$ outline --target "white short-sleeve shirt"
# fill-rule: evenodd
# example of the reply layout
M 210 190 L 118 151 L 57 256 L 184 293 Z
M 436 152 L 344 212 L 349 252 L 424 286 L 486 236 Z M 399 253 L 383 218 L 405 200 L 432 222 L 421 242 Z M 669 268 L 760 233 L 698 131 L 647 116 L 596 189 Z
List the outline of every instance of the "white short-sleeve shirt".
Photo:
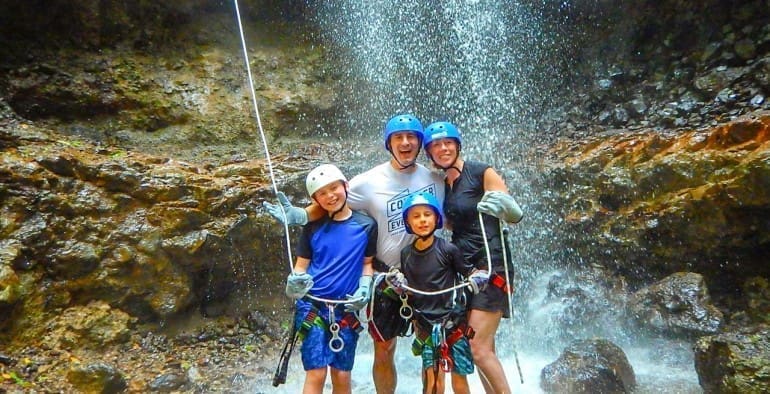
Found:
M 388 161 L 352 178 L 349 183 L 348 203 L 352 209 L 364 211 L 376 220 L 378 227 L 377 252 L 376 258 L 392 267 L 399 267 L 400 250 L 414 240 L 414 235 L 406 233 L 402 217 L 402 206 L 406 197 L 415 192 L 427 191 L 434 195 L 442 205 L 444 198 L 444 188 L 443 175 L 431 171 L 417 163 L 415 172 L 407 173 L 396 171 Z

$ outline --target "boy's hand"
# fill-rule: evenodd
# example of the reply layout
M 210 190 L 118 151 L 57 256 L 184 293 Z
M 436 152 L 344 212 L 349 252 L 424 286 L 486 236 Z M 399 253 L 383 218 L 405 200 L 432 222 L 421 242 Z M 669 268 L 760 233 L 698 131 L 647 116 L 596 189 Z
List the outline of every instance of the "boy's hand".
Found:
M 263 206 L 269 214 L 278 220 L 279 222 L 284 223 L 290 226 L 307 224 L 308 220 L 308 216 L 307 211 L 303 208 L 293 206 L 286 196 L 283 192 L 278 191 L 276 195 L 280 205 L 272 204 L 267 201 L 263 202 Z
M 477 294 L 481 291 L 485 290 L 489 280 L 489 273 L 484 270 L 477 270 L 470 275 L 468 279 L 469 281 L 469 286 L 473 294 Z
M 372 277 L 373 276 L 367 275 L 360 277 L 359 286 L 353 295 L 348 297 L 349 302 L 345 304 L 345 310 L 353 312 L 359 310 L 365 307 L 368 303 L 371 297 Z
M 394 268 L 391 272 L 393 275 L 389 277 L 389 283 L 399 295 L 406 291 L 405 287 L 408 286 L 408 282 L 403 273 L 398 270 Z
M 314 282 L 311 276 L 305 272 L 292 272 L 287 278 L 285 293 L 291 298 L 296 299 L 302 298 L 313 286 Z

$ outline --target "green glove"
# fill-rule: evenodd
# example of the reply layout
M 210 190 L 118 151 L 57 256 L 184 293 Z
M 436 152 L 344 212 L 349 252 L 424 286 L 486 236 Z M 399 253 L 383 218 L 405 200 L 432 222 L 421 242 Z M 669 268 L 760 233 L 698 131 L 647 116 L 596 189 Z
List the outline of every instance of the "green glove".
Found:
M 359 286 L 353 295 L 348 297 L 349 302 L 345 304 L 345 309 L 352 312 L 359 310 L 365 307 L 368 303 L 371 297 L 371 291 L 373 279 L 371 275 L 363 275 L 359 280 Z
M 510 223 L 516 223 L 520 221 L 523 216 L 523 212 L 512 196 L 504 192 L 498 191 L 487 191 L 477 205 L 477 211 L 493 216 Z
M 268 212 L 272 216 L 282 223 L 284 223 L 290 226 L 297 225 L 305 225 L 308 221 L 308 216 L 307 211 L 303 208 L 293 206 L 284 193 L 279 191 L 277 193 L 277 197 L 280 205 L 272 204 L 267 201 L 263 202 L 263 206 Z

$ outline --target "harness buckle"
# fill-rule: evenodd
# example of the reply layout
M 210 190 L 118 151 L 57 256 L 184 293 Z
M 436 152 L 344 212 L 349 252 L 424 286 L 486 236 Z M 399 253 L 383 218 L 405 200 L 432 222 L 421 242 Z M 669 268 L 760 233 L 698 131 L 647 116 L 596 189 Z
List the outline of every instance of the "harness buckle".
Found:
M 493 273 L 490 277 L 489 283 L 496 287 L 500 289 L 505 293 L 509 294 L 513 294 L 514 292 L 513 286 L 509 284 L 505 277 L 497 273 Z

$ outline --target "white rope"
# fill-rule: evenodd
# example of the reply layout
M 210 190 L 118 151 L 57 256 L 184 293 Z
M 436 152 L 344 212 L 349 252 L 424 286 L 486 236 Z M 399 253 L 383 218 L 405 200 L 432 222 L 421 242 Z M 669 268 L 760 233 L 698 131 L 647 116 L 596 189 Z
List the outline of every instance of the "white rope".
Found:
M 459 284 L 448 288 L 434 291 L 427 291 L 414 288 L 407 285 L 400 286 L 406 290 L 417 294 L 431 296 L 435 295 L 439 295 L 455 291 L 455 290 L 470 286 L 470 281 L 464 281 Z
M 234 0 L 234 3 L 245 62 L 252 101 L 257 123 L 266 157 L 270 176 L 274 192 L 277 196 L 278 190 L 275 179 L 272 162 L 268 148 L 267 142 L 262 125 L 258 106 L 256 98 L 255 86 L 253 80 L 244 33 L 239 10 L 238 1 Z M 284 229 L 286 241 L 286 247 L 289 263 L 290 270 L 293 270 L 293 258 L 290 247 L 290 238 L 288 225 L 284 219 Z M 281 204 L 277 204 L 281 207 L 282 214 L 286 217 L 286 213 Z
M 335 300 L 314 296 L 308 293 L 304 296 L 306 297 L 316 301 L 322 302 L 328 304 L 340 304 L 356 302 L 361 301 L 365 299 L 364 297 L 360 297 L 352 299 L 343 299 Z
M 439 295 L 457 290 L 466 287 L 470 287 L 470 281 L 464 281 L 449 288 L 432 291 L 422 290 L 408 286 L 408 284 L 400 286 L 402 289 L 418 294 L 431 296 L 435 295 Z M 389 279 L 397 274 L 397 271 L 393 271 L 382 274 L 385 275 L 385 279 L 389 286 L 395 288 L 393 284 Z
M 488 273 L 490 276 L 493 274 L 492 267 L 492 263 L 490 250 L 488 241 L 485 229 L 482 213 L 478 210 L 478 217 L 482 235 L 484 242 L 485 249 L 488 265 Z

